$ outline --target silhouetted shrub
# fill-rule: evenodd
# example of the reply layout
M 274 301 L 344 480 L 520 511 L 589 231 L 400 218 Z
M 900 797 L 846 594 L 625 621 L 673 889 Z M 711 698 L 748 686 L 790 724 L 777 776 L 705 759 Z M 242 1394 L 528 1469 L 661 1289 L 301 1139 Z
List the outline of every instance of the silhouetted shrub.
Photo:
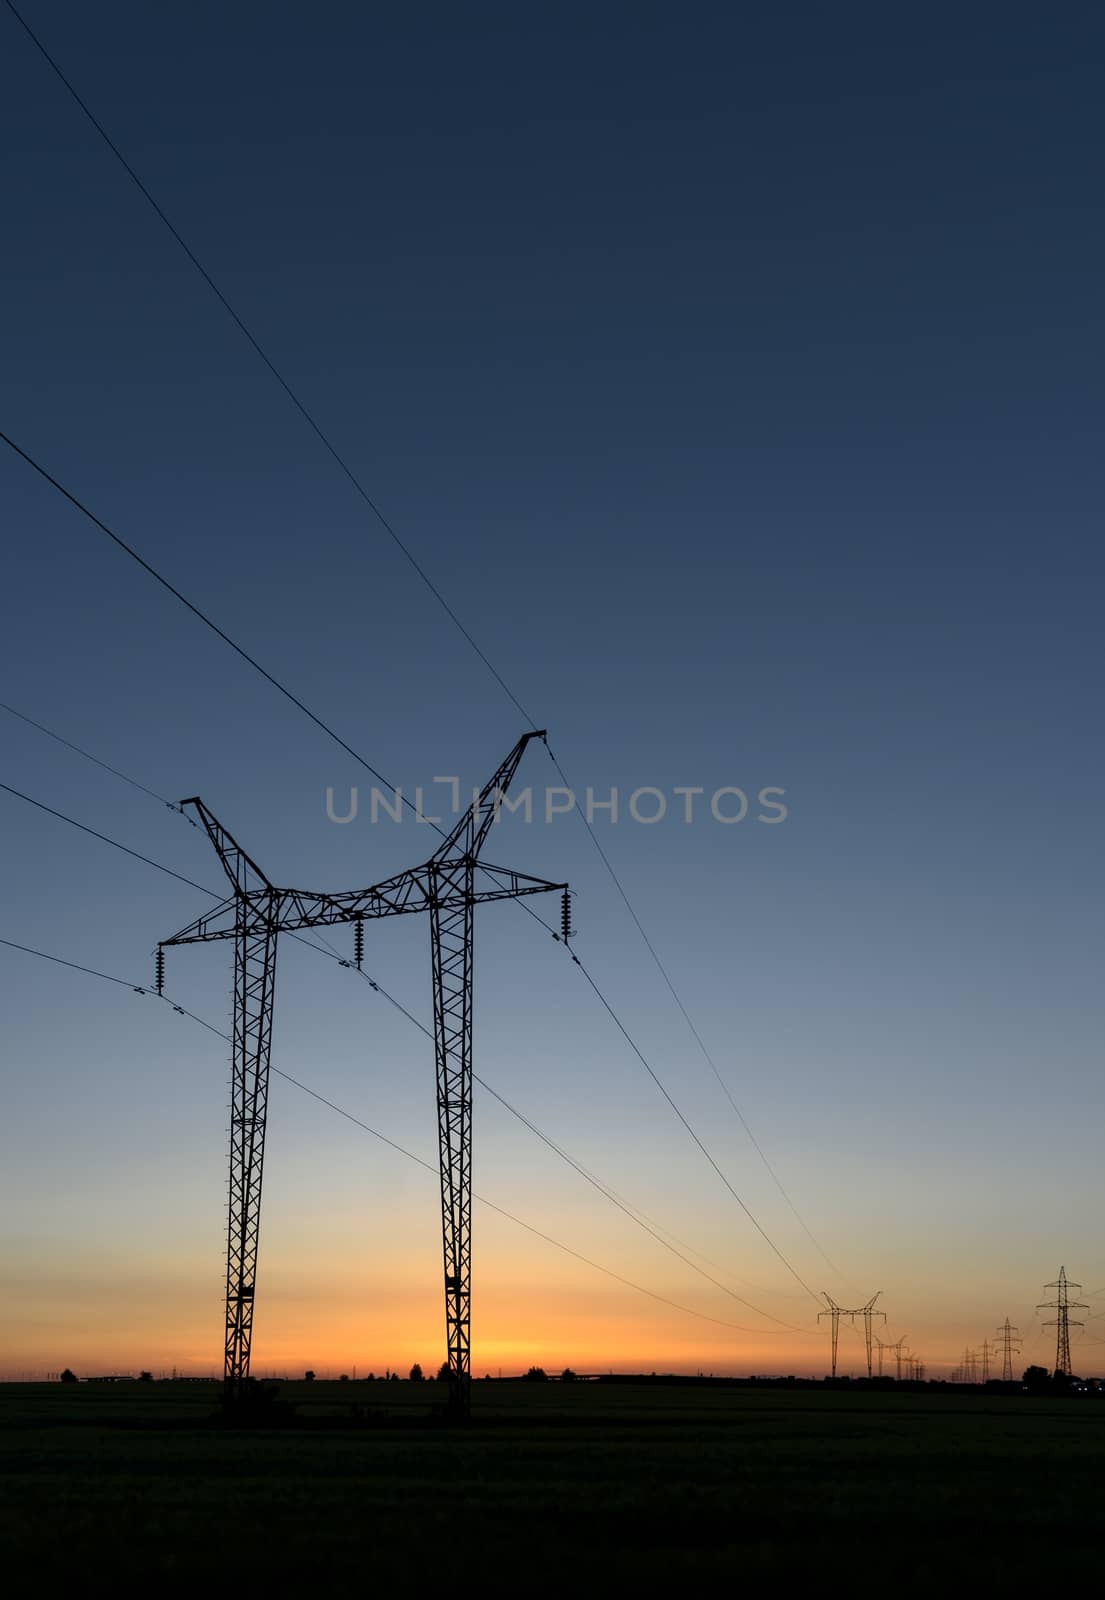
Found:
M 238 1395 L 233 1401 L 225 1402 L 221 1414 L 221 1421 L 228 1426 L 283 1426 L 292 1422 L 294 1409 L 279 1399 L 279 1384 L 250 1377 L 242 1380 Z

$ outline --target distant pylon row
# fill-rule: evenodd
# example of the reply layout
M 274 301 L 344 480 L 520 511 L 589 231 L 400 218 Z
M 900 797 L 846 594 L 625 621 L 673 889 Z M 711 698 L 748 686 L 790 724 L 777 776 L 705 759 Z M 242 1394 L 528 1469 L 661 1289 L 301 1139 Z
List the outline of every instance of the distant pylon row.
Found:
M 903 1367 L 908 1378 L 916 1377 L 919 1358 L 910 1352 L 906 1344 L 906 1336 L 902 1335 L 896 1342 L 875 1340 L 878 1350 L 878 1376 L 884 1376 L 884 1356 L 886 1352 L 892 1352 L 895 1358 L 896 1368 L 895 1376 L 900 1381 L 903 1375 Z
M 992 1345 L 988 1339 L 984 1339 L 980 1351 L 965 1348 L 961 1364 L 952 1374 L 952 1382 L 975 1383 L 989 1382 L 991 1357 L 1001 1353 L 1001 1380 L 1009 1384 L 1014 1381 L 1013 1355 L 1022 1351 L 1021 1334 L 1007 1316 L 997 1330 L 997 1343 Z M 1088 1309 L 1087 1304 L 1070 1298 L 1070 1292 L 1080 1290 L 1082 1285 L 1069 1281 L 1062 1266 L 1057 1280 L 1044 1286 L 1057 1292 L 1054 1299 L 1041 1303 L 1036 1309 L 1054 1309 L 1057 1317 L 1041 1326 L 1056 1328 L 1055 1371 L 1069 1377 L 1071 1373 L 1070 1328 L 1084 1326 L 1081 1321 L 1071 1318 L 1070 1312 L 1075 1309 Z M 880 1345 L 880 1375 L 883 1346 Z
M 828 1309 L 817 1314 L 819 1318 L 828 1316 L 831 1320 L 832 1358 L 831 1371 L 833 1379 L 837 1377 L 838 1357 L 839 1325 L 841 1317 L 848 1317 L 854 1323 L 857 1317 L 863 1316 L 868 1379 L 874 1376 L 874 1350 L 878 1351 L 877 1364 L 879 1377 L 884 1376 L 884 1360 L 887 1352 L 892 1352 L 895 1360 L 895 1376 L 899 1382 L 905 1376 L 907 1380 L 921 1380 L 925 1370 L 919 1356 L 908 1349 L 905 1334 L 895 1342 L 883 1341 L 873 1334 L 873 1319 L 880 1316 L 886 1321 L 886 1313 L 875 1309 L 875 1303 L 881 1295 L 881 1289 L 863 1305 L 855 1308 L 840 1307 L 828 1293 L 823 1293 Z

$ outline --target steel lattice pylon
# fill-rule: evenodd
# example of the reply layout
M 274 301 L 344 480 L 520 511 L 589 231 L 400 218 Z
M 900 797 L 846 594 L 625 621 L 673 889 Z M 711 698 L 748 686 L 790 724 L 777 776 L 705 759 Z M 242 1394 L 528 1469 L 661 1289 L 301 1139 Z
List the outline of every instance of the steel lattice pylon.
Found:
M 1039 1304 L 1036 1309 L 1056 1309 L 1057 1317 L 1054 1321 L 1042 1324 L 1043 1328 L 1052 1327 L 1057 1328 L 1056 1373 L 1070 1377 L 1072 1368 L 1069 1330 L 1071 1325 L 1080 1327 L 1084 1325 L 1080 1320 L 1069 1318 L 1071 1309 L 1089 1309 L 1088 1304 L 1070 1299 L 1069 1290 L 1079 1290 L 1082 1286 L 1067 1279 L 1064 1266 L 1060 1268 L 1059 1279 L 1044 1286 L 1058 1291 L 1055 1300 Z
M 1012 1356 L 1015 1351 L 1019 1353 L 1021 1348 L 1019 1330 L 1011 1324 L 1010 1320 L 1007 1316 L 1005 1321 L 997 1330 L 1001 1343 L 1003 1360 L 1002 1369 L 1002 1380 L 1006 1382 L 1013 1382 L 1013 1365 Z
M 233 887 L 227 900 L 158 946 L 157 987 L 161 993 L 165 946 L 232 938 L 235 942 L 235 969 L 224 1379 L 227 1400 L 238 1398 L 249 1375 L 258 1247 L 277 945 L 278 933 L 342 923 L 356 924 L 355 950 L 359 967 L 364 921 L 427 911 L 430 916 L 450 1414 L 464 1418 L 470 1406 L 472 1033 L 472 962 L 474 909 L 477 904 L 566 889 L 563 885 L 481 861 L 480 851 L 530 739 L 544 735 L 536 730 L 521 738 L 429 861 L 366 889 L 337 894 L 275 888 L 198 797 L 181 803 L 195 807 Z M 476 888 L 477 870 L 486 886 Z
M 896 1361 L 896 1380 L 901 1381 L 901 1370 L 903 1360 L 908 1360 L 908 1354 L 906 1350 L 905 1341 L 908 1336 L 903 1334 L 894 1344 L 888 1343 L 883 1344 L 883 1350 L 891 1350 L 895 1353 Z
M 276 957 L 276 933 L 269 927 L 261 932 L 239 931 L 235 941 L 235 993 L 232 1074 L 225 1355 L 224 1372 L 227 1389 L 236 1393 L 249 1371 L 261 1198 Z
M 452 910 L 435 903 L 430 912 L 434 996 L 434 1021 L 447 1344 L 451 1410 L 465 1414 L 470 1403 L 471 1178 L 472 1092 L 472 999 L 474 895 L 474 868 L 469 860 L 434 870 L 434 893 L 447 905 L 450 893 L 460 896 L 462 903 Z
M 863 1316 L 868 1379 L 873 1376 L 873 1317 L 882 1316 L 885 1324 L 886 1314 L 873 1308 L 881 1293 L 880 1289 L 869 1301 L 859 1308 L 842 1308 L 826 1293 L 822 1292 L 829 1309 L 818 1313 L 818 1320 L 826 1316 L 830 1316 L 832 1353 L 831 1368 L 832 1378 L 836 1379 L 840 1317 L 845 1316 L 854 1321 L 856 1316 Z M 880 1376 L 881 1372 L 881 1351 L 883 1347 L 880 1343 Z

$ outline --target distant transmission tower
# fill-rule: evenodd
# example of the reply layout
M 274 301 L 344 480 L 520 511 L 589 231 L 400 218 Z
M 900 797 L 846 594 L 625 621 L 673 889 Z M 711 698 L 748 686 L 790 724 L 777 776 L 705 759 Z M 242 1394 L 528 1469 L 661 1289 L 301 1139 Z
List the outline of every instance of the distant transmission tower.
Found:
M 1060 1268 L 1059 1279 L 1043 1287 L 1057 1290 L 1056 1298 L 1049 1302 L 1040 1303 L 1036 1309 L 1055 1309 L 1058 1313 L 1056 1319 L 1043 1324 L 1044 1327 L 1057 1327 L 1056 1372 L 1069 1376 L 1071 1372 L 1071 1364 L 1069 1329 L 1072 1323 L 1068 1313 L 1073 1309 L 1089 1309 L 1087 1303 L 1069 1300 L 1069 1289 L 1079 1290 L 1082 1286 L 1067 1279 L 1064 1266 Z M 1077 1327 L 1084 1326 L 1081 1321 L 1075 1320 L 1073 1325 Z
M 853 1323 L 857 1316 L 863 1316 L 866 1351 L 867 1374 L 870 1379 L 873 1374 L 873 1339 L 872 1324 L 874 1316 L 882 1316 L 885 1324 L 887 1314 L 874 1310 L 875 1302 L 882 1293 L 880 1289 L 869 1301 L 859 1308 L 842 1308 L 826 1293 L 822 1292 L 829 1309 L 818 1313 L 818 1319 L 828 1315 L 831 1320 L 832 1364 L 832 1378 L 836 1378 L 837 1370 L 839 1323 L 841 1316 L 849 1317 Z
M 1021 1348 L 1019 1330 L 1013 1327 L 1007 1317 L 1004 1322 L 997 1330 L 1001 1343 L 1003 1357 L 1002 1372 L 1002 1378 L 1004 1382 L 1013 1382 L 1012 1356 L 1015 1350 L 1019 1353 Z
M 981 1353 L 981 1383 L 986 1384 L 989 1379 L 989 1367 L 991 1347 L 988 1340 L 984 1339 L 982 1344 Z
M 902 1335 L 896 1343 L 887 1343 L 883 1348 L 894 1352 L 896 1363 L 896 1380 L 900 1382 L 902 1375 L 902 1366 L 903 1360 L 908 1360 L 905 1342 L 907 1335 Z

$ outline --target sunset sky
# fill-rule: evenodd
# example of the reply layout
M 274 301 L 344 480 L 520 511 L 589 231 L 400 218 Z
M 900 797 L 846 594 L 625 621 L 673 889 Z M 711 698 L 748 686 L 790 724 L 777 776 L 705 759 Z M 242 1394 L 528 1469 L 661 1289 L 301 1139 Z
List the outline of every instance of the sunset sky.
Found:
M 620 790 L 623 814 L 594 830 L 789 1203 L 734 1113 L 577 816 L 541 814 L 557 772 L 539 744 L 524 759 L 539 815 L 500 823 L 489 859 L 574 886 L 577 953 L 778 1254 L 726 1190 L 564 950 L 513 905 L 477 913 L 475 1071 L 734 1294 L 715 1287 L 623 1214 L 477 1087 L 475 1189 L 558 1245 L 476 1204 L 472 1370 L 827 1372 L 830 1349 L 815 1297 L 878 1304 L 938 1377 L 1011 1317 L 1030 1361 L 1054 1361 L 1037 1303 L 1063 1263 L 1091 1306 L 1073 1349 L 1079 1371 L 1105 1372 L 1105 1244 L 1101 1232 L 1101 699 L 1102 15 L 1099 9 L 821 7 L 190 5 L 23 3 L 26 17 L 538 725 L 577 792 Z M 409 795 L 441 775 L 479 784 L 525 730 L 525 721 L 356 495 L 6 9 L 0 11 L 0 143 L 4 201 L 0 426 Z M 228 1045 L 155 999 L 1 946 L 0 1378 L 60 1370 L 221 1369 Z M 4 448 L 1 699 L 164 797 L 200 794 L 276 883 L 339 890 L 371 883 L 430 854 L 430 829 L 368 816 L 369 776 Z M 273 1076 L 253 1354 L 255 1372 L 436 1369 L 444 1354 L 437 1177 L 277 1076 Z M 204 895 L 3 792 L 3 938 L 145 985 L 156 945 L 208 906 Z M 433 1052 L 425 1033 L 347 970 L 285 939 L 280 950 L 272 1064 L 436 1167 Z M 204 885 L 221 886 L 207 839 L 155 800 L 1 710 L 4 783 Z M 424 1025 L 430 1022 L 429 927 L 408 918 L 368 928 L 366 970 Z M 230 945 L 169 951 L 167 992 L 217 1029 L 229 1027 Z M 668 815 L 648 826 L 626 815 L 629 794 L 647 786 L 668 796 Z M 719 823 L 708 800 L 722 786 L 748 792 L 748 816 Z M 362 812 L 345 826 L 326 817 L 327 787 L 343 810 L 354 784 Z M 783 790 L 785 821 L 758 822 L 760 789 Z M 840 1364 L 860 1371 L 862 1338 L 846 1330 Z M 676 787 L 702 789 L 689 824 Z

